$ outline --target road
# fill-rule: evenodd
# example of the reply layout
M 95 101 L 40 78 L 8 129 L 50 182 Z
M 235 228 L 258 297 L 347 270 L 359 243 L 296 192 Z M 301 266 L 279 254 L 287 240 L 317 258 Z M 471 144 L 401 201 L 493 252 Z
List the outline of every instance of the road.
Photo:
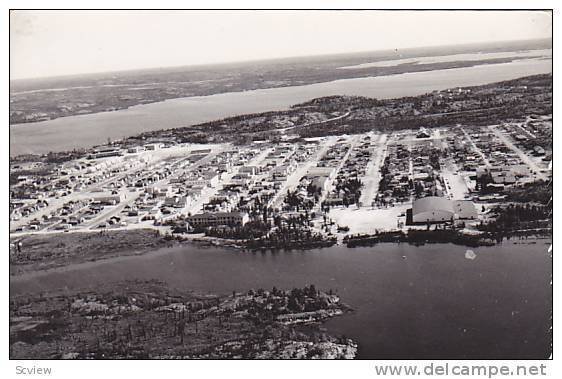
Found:
M 176 147 L 169 150 L 162 150 L 155 152 L 145 152 L 144 155 L 150 154 L 153 159 L 151 163 L 143 164 L 134 166 L 122 172 L 116 174 L 100 182 L 95 183 L 83 190 L 74 192 L 66 196 L 61 197 L 57 199 L 47 199 L 50 205 L 28 216 L 19 220 L 10 222 L 10 228 L 14 229 L 20 226 L 28 224 L 32 219 L 39 219 L 44 215 L 48 214 L 63 206 L 66 202 L 91 198 L 93 190 L 104 186 L 111 182 L 120 180 L 132 173 L 140 171 L 149 172 L 162 163 L 163 160 L 178 155 L 178 161 L 185 159 L 185 156 L 192 147 Z M 131 194 L 125 187 L 120 191 L 126 191 L 127 199 L 125 202 L 121 202 L 116 208 L 98 215 L 95 219 L 88 222 L 86 226 L 80 226 L 75 230 L 84 230 L 90 228 L 94 228 L 101 223 L 114 215 L 128 204 L 132 203 L 139 194 Z M 226 145 L 219 145 L 215 146 L 211 146 L 212 152 L 205 157 L 193 164 L 189 169 L 194 169 L 208 162 L 227 147 Z M 168 179 L 166 178 L 155 183 L 155 185 L 166 183 Z M 48 232 L 45 230 L 41 231 L 29 231 L 28 234 Z
M 98 216 L 91 220 L 84 225 L 82 225 L 78 228 L 86 229 L 84 228 L 94 229 L 98 228 L 99 225 L 105 222 L 114 216 L 118 215 L 126 206 L 132 204 L 140 196 L 140 192 L 127 192 L 127 198 L 119 203 L 119 204 L 108 210 L 110 211 L 103 212 Z
M 334 189 L 335 187 L 334 182 L 337 178 L 339 172 L 351 154 L 351 153 L 359 141 L 362 135 L 353 135 L 348 138 L 346 142 L 350 145 L 348 150 L 344 156 L 341 161 L 335 169 L 335 172 L 332 179 L 328 179 L 328 184 L 326 190 L 322 191 L 321 195 L 318 201 L 315 206 L 315 210 L 317 210 L 319 214 L 321 210 L 321 205 L 323 202 Z
M 284 200 L 287 192 L 287 190 L 294 190 L 298 185 L 302 177 L 307 173 L 310 168 L 315 167 L 318 162 L 324 155 L 330 147 L 334 145 L 336 141 L 336 137 L 328 137 L 312 157 L 305 162 L 301 162 L 296 170 L 288 176 L 287 180 L 283 184 L 274 197 L 270 200 L 270 206 L 275 209 L 280 207 Z
M 106 179 L 100 182 L 92 184 L 83 190 L 73 192 L 68 195 L 57 198 L 51 198 L 45 199 L 48 201 L 49 205 L 29 215 L 29 216 L 20 218 L 20 220 L 10 222 L 10 228 L 14 228 L 14 229 L 27 224 L 34 219 L 39 219 L 61 207 L 67 202 L 91 198 L 91 192 L 96 189 L 104 186 L 113 181 L 119 180 L 123 178 L 127 175 L 140 170 L 146 170 L 148 164 L 146 165 L 136 165 L 120 173 L 113 175 Z
M 230 173 L 222 174 L 220 181 L 218 182 L 216 186 L 206 188 L 196 201 L 192 202 L 189 206 L 185 208 L 183 212 L 187 215 L 188 214 L 195 214 L 202 210 L 203 205 L 208 202 L 212 196 L 216 195 L 224 183 L 228 183 L 239 171 L 240 167 L 239 167 Z M 262 151 L 249 162 L 248 162 L 247 166 L 259 166 L 267 156 L 274 148 L 267 148 Z
M 445 185 L 447 190 L 447 192 L 451 199 L 457 200 L 466 198 L 465 197 L 469 192 L 465 177 L 461 173 L 456 164 L 452 162 L 447 162 L 442 164 L 441 176 L 446 181 Z
M 388 134 L 382 134 L 375 137 L 373 137 L 378 139 L 374 145 L 375 147 L 374 155 L 368 164 L 363 181 L 364 186 L 361 194 L 360 203 L 363 206 L 370 206 L 377 193 L 381 177 L 380 176 L 380 168 L 386 156 L 388 138 Z
M 351 111 L 349 111 L 344 114 L 333 118 L 317 122 L 312 122 L 300 125 L 297 125 L 290 127 L 279 129 L 276 130 L 283 133 L 286 133 L 286 131 L 291 130 L 295 128 L 299 128 L 306 127 L 312 125 L 316 125 L 323 124 L 329 122 L 334 121 L 345 118 L 345 117 L 349 116 L 350 112 Z
M 541 172 L 541 168 L 524 152 L 519 148 L 504 134 L 497 130 L 497 125 L 488 126 L 489 130 L 493 132 L 505 145 L 518 155 L 523 162 L 528 165 L 531 170 L 536 176 L 539 179 L 543 180 L 547 180 L 549 178 Z
M 489 161 L 478 147 L 474 142 L 471 137 L 466 131 L 465 129 L 461 127 L 461 129 L 463 133 L 477 154 L 479 154 L 487 167 L 490 168 L 491 166 L 490 162 Z

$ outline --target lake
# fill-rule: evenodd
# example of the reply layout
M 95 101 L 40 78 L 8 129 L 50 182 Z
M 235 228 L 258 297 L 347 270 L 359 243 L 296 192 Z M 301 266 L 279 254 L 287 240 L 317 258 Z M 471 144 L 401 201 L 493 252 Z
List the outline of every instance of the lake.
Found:
M 322 290 L 334 289 L 356 312 L 327 321 L 326 326 L 330 333 L 347 336 L 359 342 L 359 358 L 397 359 L 412 358 L 473 358 L 500 359 L 547 358 L 550 350 L 549 328 L 551 324 L 552 300 L 551 284 L 552 264 L 546 240 L 537 240 L 534 244 L 506 243 L 498 246 L 473 249 L 477 256 L 475 260 L 465 259 L 466 248 L 449 244 L 436 244 L 417 247 L 405 244 L 381 244 L 374 247 L 349 249 L 342 246 L 307 251 L 245 252 L 221 248 L 186 245 L 160 250 L 140 256 L 111 259 L 104 262 L 90 262 L 67 269 L 10 279 L 11 294 L 60 288 L 96 287 L 100 283 L 130 279 L 161 279 L 175 287 L 222 294 L 260 288 L 289 288 L 311 284 Z
M 461 86 L 474 86 L 536 74 L 550 73 L 552 69 L 552 59 L 521 59 L 508 63 L 479 65 L 471 67 L 362 78 L 346 79 L 308 85 L 225 93 L 207 96 L 200 96 L 168 100 L 163 102 L 134 106 L 127 109 L 117 111 L 67 117 L 36 123 L 10 125 L 10 156 L 26 153 L 46 153 L 50 151 L 61 151 L 91 146 L 106 142 L 108 137 L 113 140 L 147 131 L 187 126 L 241 114 L 286 109 L 292 105 L 319 97 L 333 95 L 355 95 L 382 98 L 391 98 L 420 95 L 428 92 Z

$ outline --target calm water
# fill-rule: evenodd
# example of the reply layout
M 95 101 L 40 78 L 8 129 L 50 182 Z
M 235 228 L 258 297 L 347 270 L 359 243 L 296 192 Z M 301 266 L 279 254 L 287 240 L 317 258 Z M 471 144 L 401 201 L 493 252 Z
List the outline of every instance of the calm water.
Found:
M 125 110 L 67 117 L 38 123 L 21 124 L 10 126 L 10 152 L 11 156 L 26 153 L 45 153 L 51 151 L 59 151 L 82 147 L 87 147 L 106 142 L 108 137 L 114 139 L 130 136 L 146 131 L 186 126 L 241 114 L 286 109 L 292 105 L 319 97 L 333 95 L 356 95 L 380 98 L 390 98 L 418 95 L 429 92 L 459 86 L 468 86 L 479 85 L 531 75 L 551 72 L 552 61 L 548 59 L 523 59 L 509 63 L 482 65 L 464 68 L 402 74 L 397 75 L 350 79 L 300 86 L 264 89 L 176 99 L 150 104 L 135 106 Z
M 32 277 L 12 279 L 10 290 L 14 293 L 49 290 L 55 288 L 95 287 L 98 283 L 127 279 L 161 279 L 173 286 L 208 292 L 228 294 L 233 290 L 245 291 L 251 288 L 289 288 L 314 283 L 319 289 L 336 289 L 344 301 L 357 310 L 352 314 L 330 320 L 326 325 L 331 333 L 347 335 L 360 343 L 360 358 L 543 358 L 548 356 L 549 344 L 548 331 L 552 306 L 551 285 L 551 262 L 544 239 L 534 244 L 505 244 L 499 247 L 474 249 L 477 259 L 469 260 L 464 257 L 466 249 L 456 245 L 430 245 L 419 247 L 402 244 L 383 244 L 375 247 L 350 249 L 339 246 L 320 250 L 256 253 L 188 246 L 160 250 L 146 255 L 85 264 L 66 271 L 46 273 Z

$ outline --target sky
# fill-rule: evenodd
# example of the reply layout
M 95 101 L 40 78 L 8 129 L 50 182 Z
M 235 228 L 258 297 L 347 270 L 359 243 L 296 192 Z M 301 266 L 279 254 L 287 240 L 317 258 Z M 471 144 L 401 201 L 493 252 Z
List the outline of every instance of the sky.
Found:
M 56 11 L 21 11 L 10 12 L 10 78 L 15 79 L 149 68 L 231 62 L 286 57 L 314 55 L 483 42 L 548 38 L 552 35 L 551 13 L 538 11 L 310 11 Z

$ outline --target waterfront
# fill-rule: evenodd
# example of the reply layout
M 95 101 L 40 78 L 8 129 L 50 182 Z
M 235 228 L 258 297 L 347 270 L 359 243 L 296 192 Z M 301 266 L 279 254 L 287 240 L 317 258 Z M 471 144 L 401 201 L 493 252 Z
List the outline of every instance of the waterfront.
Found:
M 10 156 L 26 153 L 45 153 L 51 151 L 70 150 L 107 142 L 108 137 L 113 140 L 147 131 L 172 128 L 191 125 L 242 114 L 285 109 L 295 104 L 319 97 L 334 95 L 354 95 L 381 98 L 394 98 L 404 96 L 413 96 L 437 90 L 461 86 L 474 86 L 531 75 L 551 72 L 552 61 L 548 59 L 522 59 L 508 63 L 480 65 L 471 67 L 362 78 L 347 79 L 301 86 L 264 89 L 176 99 L 150 104 L 135 106 L 123 110 L 85 115 L 65 117 L 43 122 L 14 125 L 10 126 Z
M 167 281 L 172 287 L 223 294 L 255 288 L 291 288 L 312 283 L 323 290 L 336 289 L 344 302 L 356 309 L 355 313 L 330 320 L 326 325 L 331 334 L 343 334 L 359 343 L 359 358 L 545 358 L 550 350 L 549 326 L 552 309 L 551 281 L 552 267 L 547 240 L 529 240 L 525 244 L 509 242 L 494 247 L 473 249 L 477 256 L 475 260 L 465 259 L 466 247 L 450 245 L 427 245 L 419 247 L 403 244 L 381 244 L 375 247 L 350 249 L 339 246 L 308 251 L 244 252 L 220 248 L 206 248 L 189 245 L 155 251 L 144 255 L 118 258 L 72 266 L 64 269 L 11 278 L 11 293 L 47 291 L 67 287 L 72 290 L 86 286 L 94 288 L 99 284 L 126 279 L 158 279 Z

